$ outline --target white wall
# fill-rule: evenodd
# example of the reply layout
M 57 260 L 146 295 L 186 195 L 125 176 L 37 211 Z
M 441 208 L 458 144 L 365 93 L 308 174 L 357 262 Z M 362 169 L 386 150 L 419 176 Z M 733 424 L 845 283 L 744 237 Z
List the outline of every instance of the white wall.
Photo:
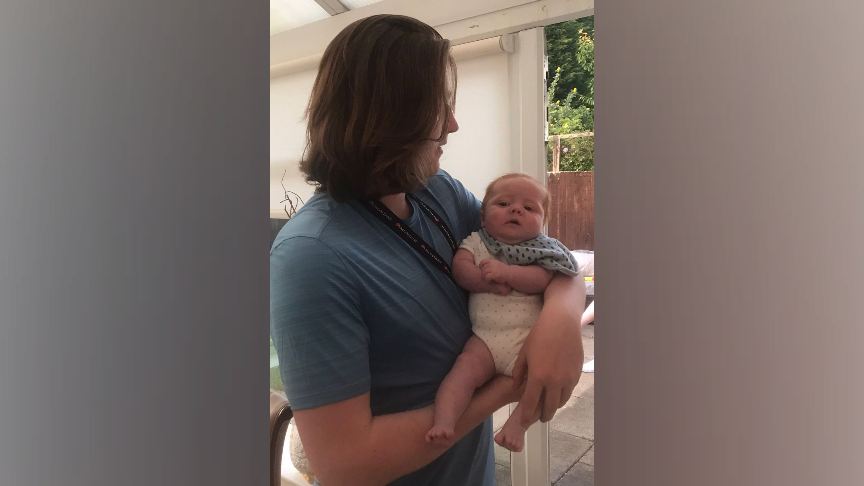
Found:
M 456 115 L 460 130 L 450 136 L 441 159 L 441 166 L 464 184 L 481 199 L 486 186 L 494 177 L 515 170 L 510 141 L 508 54 L 503 52 L 462 60 L 457 63 L 458 81 Z M 286 168 L 285 187 L 295 192 L 305 201 L 312 195 L 313 188 L 304 181 L 298 170 L 298 165 L 305 143 L 305 124 L 302 119 L 315 77 L 315 69 L 272 79 L 270 86 L 270 209 L 276 210 L 282 207 L 279 203 L 283 198 L 281 179 Z
M 460 126 L 459 131 L 450 135 L 441 160 L 442 168 L 458 179 L 480 199 L 483 195 L 487 184 L 496 177 L 513 170 L 513 159 L 510 147 L 510 131 L 508 67 L 508 54 L 502 52 L 497 54 L 467 59 L 457 64 L 458 82 L 456 108 L 456 118 Z
M 287 168 L 284 183 L 286 188 L 297 193 L 305 201 L 313 194 L 313 188 L 304 181 L 299 171 L 299 162 L 305 146 L 305 123 L 302 118 L 308 102 L 317 71 L 309 70 L 285 76 L 271 79 L 270 91 L 270 211 L 283 207 L 278 202 L 284 199 L 281 181 L 284 172 Z

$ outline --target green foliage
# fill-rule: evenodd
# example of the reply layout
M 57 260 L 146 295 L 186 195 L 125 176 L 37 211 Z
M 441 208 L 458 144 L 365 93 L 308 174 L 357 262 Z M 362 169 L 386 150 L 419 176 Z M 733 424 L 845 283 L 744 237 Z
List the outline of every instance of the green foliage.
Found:
M 561 67 L 562 76 L 554 94 L 556 99 L 562 100 L 575 88 L 578 94 L 593 97 L 593 58 L 594 16 L 547 26 L 545 30 L 549 71 L 554 74 Z M 589 63 L 588 46 L 584 45 L 583 37 L 590 39 L 590 70 L 585 68 L 584 63 Z
M 579 30 L 580 35 L 577 46 L 576 58 L 579 65 L 584 71 L 590 74 L 588 82 L 588 93 L 584 95 L 580 95 L 580 101 L 587 106 L 594 107 L 594 45 L 593 30 L 590 36 L 581 30 Z
M 547 51 L 549 55 L 551 70 L 553 65 L 553 51 L 559 59 L 568 59 L 572 62 L 554 68 L 554 76 L 548 88 L 548 105 L 549 135 L 560 135 L 594 131 L 594 40 L 593 17 L 547 27 Z M 561 171 L 594 171 L 594 137 L 581 137 L 577 138 L 562 139 L 559 165 Z M 547 145 L 547 161 L 551 171 L 553 144 L 551 140 Z
M 561 72 L 557 72 L 552 82 L 549 87 L 549 104 L 548 109 L 549 131 L 549 135 L 577 133 L 594 130 L 593 98 L 591 98 L 591 106 L 585 106 L 581 104 L 574 103 L 577 97 L 577 93 L 575 90 L 570 92 L 563 101 L 553 99 L 553 93 L 556 88 Z
M 550 103 L 548 108 L 549 130 L 549 135 L 560 135 L 593 131 L 594 127 L 593 108 L 584 106 L 572 106 L 577 95 L 576 91 L 571 91 L 563 101 L 553 100 L 552 95 L 560 78 L 560 70 L 555 76 L 549 88 Z M 594 137 L 575 138 L 561 139 L 561 149 L 559 162 L 560 170 L 565 171 L 594 171 Z M 551 140 L 547 144 L 547 161 L 548 169 L 552 170 L 552 156 L 553 144 Z
M 561 139 L 561 152 L 559 162 L 559 167 L 560 171 L 594 171 L 594 137 L 582 137 L 578 138 Z M 551 139 L 547 145 L 547 170 L 552 171 L 552 156 L 553 144 Z
M 284 386 L 282 382 L 278 361 L 277 353 L 271 336 L 270 341 L 270 388 L 279 391 L 284 392 Z

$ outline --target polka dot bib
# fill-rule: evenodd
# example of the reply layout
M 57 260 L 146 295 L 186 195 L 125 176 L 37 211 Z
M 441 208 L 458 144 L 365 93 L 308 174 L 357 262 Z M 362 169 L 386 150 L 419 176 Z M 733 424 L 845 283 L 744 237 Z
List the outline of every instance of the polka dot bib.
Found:
M 570 276 L 577 276 L 579 272 L 575 259 L 566 246 L 554 238 L 541 234 L 534 238 L 514 245 L 503 244 L 491 236 L 483 227 L 478 233 L 481 239 L 491 254 L 503 256 L 508 264 L 525 266 L 530 265 L 537 265 L 552 271 L 559 271 Z

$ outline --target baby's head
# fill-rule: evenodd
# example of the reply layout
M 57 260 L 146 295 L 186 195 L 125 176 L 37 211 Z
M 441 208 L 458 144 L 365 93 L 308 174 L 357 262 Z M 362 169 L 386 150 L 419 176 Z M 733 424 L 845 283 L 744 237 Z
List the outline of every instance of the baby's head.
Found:
M 543 225 L 547 222 L 550 202 L 550 195 L 543 185 L 533 178 L 524 174 L 513 173 L 502 176 L 491 182 L 487 188 L 481 207 L 481 221 L 483 226 L 492 237 L 505 244 L 516 244 L 537 237 L 542 231 Z

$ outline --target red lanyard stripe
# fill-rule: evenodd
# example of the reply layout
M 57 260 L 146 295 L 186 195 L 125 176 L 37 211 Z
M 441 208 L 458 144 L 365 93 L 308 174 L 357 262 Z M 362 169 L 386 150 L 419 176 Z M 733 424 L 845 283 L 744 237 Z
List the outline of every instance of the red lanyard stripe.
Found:
M 417 197 L 412 194 L 407 195 L 417 202 L 419 206 L 423 209 L 436 225 L 444 236 L 454 254 L 457 250 L 457 244 L 449 228 L 440 216 L 439 216 L 425 203 Z

